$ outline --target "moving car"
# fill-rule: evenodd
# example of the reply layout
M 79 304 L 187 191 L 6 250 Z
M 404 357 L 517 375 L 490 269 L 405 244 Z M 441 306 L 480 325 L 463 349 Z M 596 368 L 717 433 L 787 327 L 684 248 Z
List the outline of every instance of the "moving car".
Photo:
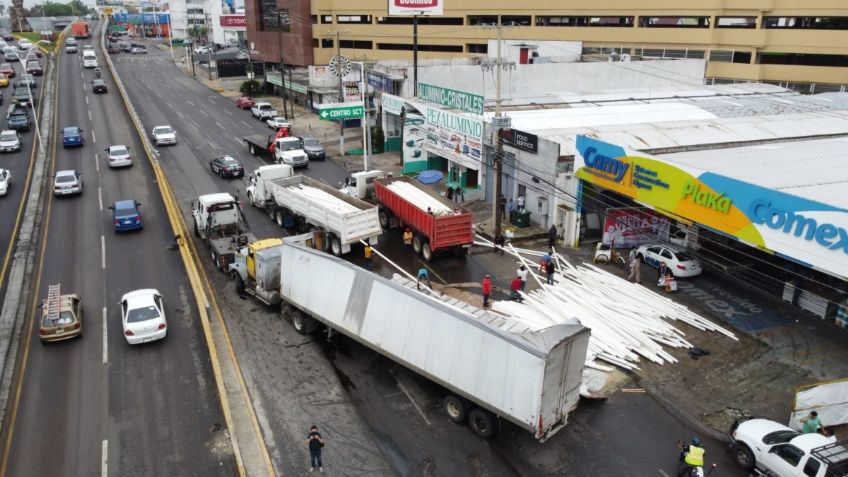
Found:
M 78 46 L 78 43 L 76 39 L 72 37 L 70 37 L 66 39 L 65 44 L 67 46 Z
M 0 87 L 8 87 L 9 85 L 9 78 L 4 74 L 0 73 Z
M 143 46 L 136 46 L 131 48 L 130 53 L 133 54 L 147 54 L 147 48 Z
M 255 105 L 255 101 L 251 98 L 247 96 L 241 96 L 236 101 L 236 107 L 240 109 L 251 109 Z
M 0 196 L 4 196 L 6 195 L 11 184 L 12 176 L 9 170 L 4 169 L 0 169 Z
M 102 79 L 96 79 L 92 81 L 92 90 L 94 94 L 104 94 L 108 92 L 106 82 Z
M 27 105 L 31 103 L 32 98 L 31 93 L 31 87 L 27 87 L 25 83 L 24 85 L 17 85 L 12 93 L 12 103 L 15 104 Z
M 700 261 L 692 256 L 687 252 L 672 246 L 659 244 L 648 244 L 637 247 L 636 254 L 637 258 L 654 267 L 659 268 L 660 262 L 665 262 L 674 277 L 678 278 L 685 277 L 693 277 L 701 274 L 703 270 Z
M 7 76 L 7 78 L 14 78 L 16 74 L 14 67 L 9 63 L 4 63 L 0 64 L 0 73 L 1 73 Z
M 78 53 L 78 48 L 75 44 L 73 45 L 66 45 L 65 48 L 65 52 L 68 54 L 73 54 Z
M 31 89 L 37 88 L 37 82 L 35 78 L 32 74 L 26 73 L 28 74 L 22 74 L 20 78 L 15 81 L 15 87 L 27 87 L 27 86 Z
M 167 125 L 154 127 L 151 134 L 153 138 L 155 145 L 175 145 L 177 142 L 176 136 L 176 132 L 171 127 Z
M 133 200 L 121 200 L 113 203 L 109 208 L 112 212 L 113 224 L 116 232 L 143 229 L 143 224 L 141 214 L 138 208 L 141 204 Z
M 133 345 L 164 339 L 167 334 L 167 324 L 161 295 L 157 289 L 140 289 L 123 295 L 120 302 L 124 335 L 128 344 Z
M 269 128 L 276 130 L 282 128 L 290 128 L 290 123 L 284 117 L 276 116 L 266 121 Z
M 73 170 L 61 170 L 56 172 L 54 180 L 54 195 L 61 196 L 75 194 L 82 194 L 83 186 L 79 171 Z
M 0 30 L 0 38 L 1 36 L 4 41 L 12 41 L 15 39 L 14 38 L 11 33 L 10 30 Z
M 63 128 L 62 133 L 62 143 L 64 148 L 73 147 L 82 147 L 84 144 L 83 132 L 81 128 L 74 126 Z
M 218 174 L 221 178 L 228 177 L 244 177 L 244 169 L 242 164 L 233 157 L 229 155 L 225 155 L 216 158 L 210 161 L 210 168 L 212 172 Z
M 39 336 L 42 343 L 66 340 L 81 336 L 83 332 L 82 325 L 83 309 L 80 296 L 76 294 L 61 294 L 60 285 L 50 285 L 47 298 L 41 302 L 42 316 L 39 326 Z
M 107 48 L 107 53 L 112 54 L 117 54 L 121 52 L 120 48 L 117 44 L 113 43 L 111 43 Z
M 18 48 L 23 51 L 26 50 L 30 50 L 33 46 L 32 42 L 27 39 L 23 38 L 18 40 Z
M 20 151 L 22 147 L 20 136 L 18 132 L 14 130 L 3 130 L 0 134 L 0 152 L 11 152 Z
M 302 143 L 302 148 L 306 153 L 309 159 L 312 160 L 319 159 L 324 160 L 326 155 L 324 146 L 317 138 L 306 136 L 300 138 Z
M 36 76 L 43 76 L 43 69 L 39 61 L 35 60 L 29 60 L 26 65 L 26 72 Z
M 119 167 L 132 166 L 133 160 L 129 152 L 129 148 L 124 145 L 113 145 L 106 149 L 108 156 L 108 164 L 110 168 Z

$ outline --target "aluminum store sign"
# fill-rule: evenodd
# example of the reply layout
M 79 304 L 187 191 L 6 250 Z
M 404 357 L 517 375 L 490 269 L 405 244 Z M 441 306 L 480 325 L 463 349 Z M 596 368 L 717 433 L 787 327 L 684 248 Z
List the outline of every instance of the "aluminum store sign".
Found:
M 388 13 L 390 16 L 397 15 L 405 16 L 420 15 L 443 15 L 443 0 L 388 0 Z
M 482 162 L 482 143 L 484 127 L 482 118 L 465 114 L 457 113 L 430 106 L 423 106 L 426 133 L 425 148 L 430 151 L 468 168 L 476 170 L 480 170 Z

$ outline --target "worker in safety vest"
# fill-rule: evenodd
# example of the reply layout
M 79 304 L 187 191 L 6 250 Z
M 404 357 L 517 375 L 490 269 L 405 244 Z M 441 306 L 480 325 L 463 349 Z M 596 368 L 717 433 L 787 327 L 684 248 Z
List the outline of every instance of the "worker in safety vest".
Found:
M 698 437 L 693 437 L 690 444 L 687 446 L 681 444 L 682 451 L 680 456 L 681 464 L 678 473 L 678 477 L 690 475 L 689 472 L 691 468 L 696 467 L 702 468 L 704 464 L 704 460 L 705 450 L 702 446 L 701 441 Z

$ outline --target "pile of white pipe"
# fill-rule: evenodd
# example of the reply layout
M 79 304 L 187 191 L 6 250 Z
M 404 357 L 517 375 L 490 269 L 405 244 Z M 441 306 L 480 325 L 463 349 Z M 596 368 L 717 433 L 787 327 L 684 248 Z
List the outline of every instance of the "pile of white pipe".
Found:
M 387 186 L 390 190 L 415 206 L 421 210 L 426 211 L 429 209 L 435 215 L 448 215 L 453 213 L 453 209 L 445 205 L 436 198 L 412 184 L 402 181 L 394 181 Z
M 357 207 L 321 189 L 300 184 L 288 187 L 291 193 L 299 195 L 307 199 L 312 202 L 321 204 L 323 207 L 340 214 L 355 212 L 359 210 Z
M 601 370 L 605 367 L 590 363 L 594 360 L 601 360 L 626 369 L 638 369 L 639 359 L 644 358 L 661 365 L 678 361 L 665 348 L 693 348 L 692 344 L 685 338 L 685 334 L 671 322 L 682 322 L 701 330 L 717 332 L 737 341 L 734 334 L 653 290 L 653 284 L 639 285 L 607 272 L 591 264 L 573 265 L 558 254 L 552 255 L 558 266 L 554 285 L 547 285 L 539 273 L 538 259 L 545 253 L 531 250 L 517 249 L 509 245 L 504 250 L 512 254 L 529 269 L 528 280 L 535 280 L 540 288 L 528 293 L 522 293 L 523 303 L 512 301 L 495 301 L 492 306 L 493 310 L 508 316 L 533 330 L 541 329 L 554 324 L 578 321 L 592 330 L 586 364 Z M 478 243 L 487 246 L 495 246 L 490 242 L 478 237 Z

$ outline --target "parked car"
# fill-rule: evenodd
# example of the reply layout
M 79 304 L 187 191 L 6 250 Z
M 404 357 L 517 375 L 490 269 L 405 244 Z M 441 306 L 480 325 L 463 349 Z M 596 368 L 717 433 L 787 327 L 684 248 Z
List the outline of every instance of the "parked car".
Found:
M 104 94 L 108 92 L 108 89 L 106 83 L 103 79 L 96 79 L 92 81 L 92 90 L 94 94 Z
M 685 277 L 693 277 L 701 274 L 703 270 L 700 261 L 693 257 L 687 252 L 672 246 L 659 244 L 647 244 L 638 247 L 636 251 L 637 258 L 654 267 L 659 267 L 660 262 L 665 262 L 674 277 L 678 278 Z
M 176 131 L 167 125 L 154 127 L 151 134 L 155 145 L 175 145 L 177 142 L 176 135 Z
M 4 196 L 6 195 L 11 184 L 12 176 L 10 171 L 5 169 L 0 169 L 0 196 Z
M 130 53 L 133 54 L 147 54 L 148 52 L 147 48 L 143 46 L 136 46 L 132 48 L 131 47 Z
M 108 164 L 110 168 L 119 167 L 132 166 L 133 162 L 132 156 L 130 155 L 128 146 L 122 145 L 113 145 L 106 149 L 108 160 Z
M 232 156 L 226 155 L 215 158 L 210 163 L 210 168 L 212 172 L 218 174 L 221 178 L 228 177 L 244 177 L 244 169 L 242 164 Z
M 240 109 L 251 109 L 255 105 L 255 101 L 251 98 L 247 96 L 241 96 L 236 101 L 236 107 Z
M 83 183 L 79 171 L 73 170 L 61 170 L 56 172 L 54 180 L 54 195 L 61 196 L 75 194 L 82 194 L 83 188 Z
M 145 343 L 166 338 L 167 332 L 167 325 L 162 296 L 157 289 L 141 289 L 123 295 L 120 302 L 122 317 L 123 333 L 128 344 L 132 345 Z
M 26 65 L 26 72 L 36 76 L 43 76 L 43 69 L 40 62 L 36 61 L 28 61 Z
M 251 110 L 253 117 L 263 121 L 276 117 L 278 113 L 270 103 L 264 102 L 258 102 L 260 103 L 255 103 Z
M 272 118 L 267 120 L 266 123 L 269 128 L 277 130 L 281 128 L 290 128 L 291 126 L 289 122 L 284 117 L 276 116 Z
M 302 143 L 302 148 L 306 153 L 309 159 L 312 160 L 319 159 L 324 160 L 326 156 L 325 147 L 317 138 L 306 136 L 300 138 Z
M 0 64 L 0 73 L 1 73 L 7 76 L 7 78 L 14 78 L 16 74 L 14 67 L 9 63 L 4 63 Z
M 63 128 L 62 133 L 62 143 L 64 148 L 73 147 L 82 147 L 84 143 L 83 131 L 79 127 L 73 126 Z
M 22 147 L 20 136 L 18 132 L 14 130 L 3 130 L 0 134 L 0 152 L 13 152 L 20 151 Z
M 193 54 L 196 55 L 207 54 L 211 51 L 210 50 L 207 46 L 199 46 L 193 50 Z
M 113 203 L 109 208 L 112 212 L 113 225 L 116 232 L 135 230 L 143 228 L 143 222 L 139 209 L 140 203 L 133 200 L 120 200 Z

